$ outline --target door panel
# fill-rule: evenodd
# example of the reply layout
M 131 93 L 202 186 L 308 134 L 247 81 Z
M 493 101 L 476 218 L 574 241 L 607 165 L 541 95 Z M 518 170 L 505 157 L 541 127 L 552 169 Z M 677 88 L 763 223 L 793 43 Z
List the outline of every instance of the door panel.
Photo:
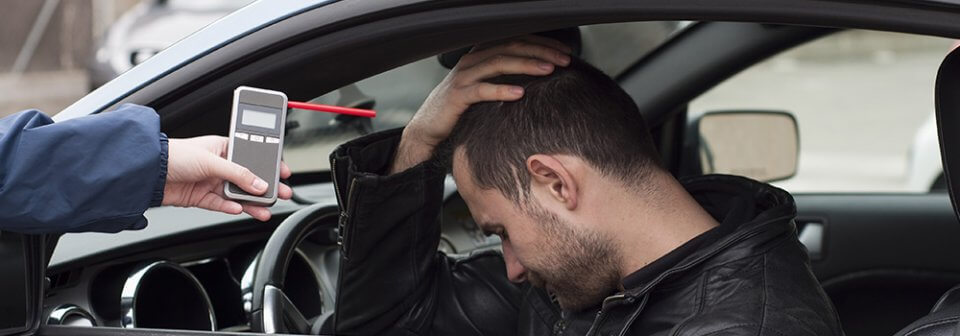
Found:
M 819 257 L 812 260 L 813 269 L 837 309 L 847 335 L 890 335 L 928 312 L 940 296 L 948 289 L 960 283 L 960 244 L 955 243 L 960 234 L 960 225 L 954 214 L 947 193 L 911 195 L 795 195 L 798 211 L 798 229 L 803 237 L 804 227 L 813 223 L 822 224 L 823 232 Z

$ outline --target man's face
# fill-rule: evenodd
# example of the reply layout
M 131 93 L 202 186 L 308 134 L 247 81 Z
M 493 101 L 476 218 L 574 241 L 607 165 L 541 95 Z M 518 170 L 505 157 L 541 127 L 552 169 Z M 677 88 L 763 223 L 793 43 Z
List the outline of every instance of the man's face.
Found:
M 618 256 L 610 240 L 598 231 L 587 228 L 583 225 L 573 225 L 556 213 L 550 211 L 539 202 L 535 190 L 521 208 L 497 190 L 477 188 L 461 149 L 458 149 L 453 164 L 453 175 L 460 193 L 478 225 L 485 233 L 500 235 L 502 242 L 502 249 L 509 279 L 514 282 L 530 281 L 532 285 L 543 288 L 555 296 L 563 309 L 577 311 L 598 305 L 606 296 L 617 290 L 620 282 Z

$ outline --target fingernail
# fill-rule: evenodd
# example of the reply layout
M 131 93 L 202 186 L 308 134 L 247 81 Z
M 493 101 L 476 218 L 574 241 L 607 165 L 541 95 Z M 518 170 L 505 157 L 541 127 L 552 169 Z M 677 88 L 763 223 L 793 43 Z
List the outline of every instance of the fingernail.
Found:
M 521 87 L 512 87 L 508 90 L 513 94 L 519 96 L 523 94 L 524 93 L 524 89 Z
M 542 63 L 539 63 L 538 67 L 544 70 L 549 71 L 553 69 L 553 65 L 549 63 L 544 62 L 540 62 Z
M 562 64 L 567 65 L 571 62 L 571 60 L 570 56 L 562 54 L 560 54 L 560 59 Z
M 253 186 L 256 190 L 263 190 L 267 188 L 268 186 L 267 182 L 259 178 L 254 181 Z

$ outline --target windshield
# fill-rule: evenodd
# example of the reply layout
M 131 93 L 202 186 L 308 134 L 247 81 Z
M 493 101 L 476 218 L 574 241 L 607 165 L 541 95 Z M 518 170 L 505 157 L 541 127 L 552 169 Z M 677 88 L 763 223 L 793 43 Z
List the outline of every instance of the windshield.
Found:
M 288 129 L 285 140 L 284 159 L 295 173 L 329 170 L 329 154 L 340 144 L 368 133 L 404 126 L 410 119 L 430 92 L 444 77 L 449 70 L 440 65 L 435 57 L 429 57 L 394 69 L 355 83 L 310 101 L 316 103 L 376 109 L 378 114 L 374 120 L 293 109 L 288 113 L 288 121 L 296 122 L 297 127 Z M 636 22 L 594 25 L 581 27 L 583 50 L 581 57 L 615 78 L 642 57 L 668 39 L 673 33 L 686 26 L 686 22 Z

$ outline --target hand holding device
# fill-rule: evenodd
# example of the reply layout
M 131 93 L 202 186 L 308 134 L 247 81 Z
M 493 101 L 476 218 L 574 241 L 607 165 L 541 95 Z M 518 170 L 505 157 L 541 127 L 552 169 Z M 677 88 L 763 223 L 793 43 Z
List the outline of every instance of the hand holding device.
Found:
M 226 160 L 228 139 L 221 136 L 203 136 L 184 139 L 169 139 L 166 183 L 164 189 L 163 205 L 186 207 L 195 207 L 232 214 L 239 214 L 245 212 L 260 220 L 265 221 L 271 217 L 270 211 L 265 207 L 247 203 L 242 204 L 225 198 L 223 192 L 224 181 L 231 181 L 251 193 L 263 193 L 266 189 L 266 183 L 246 168 Z M 287 185 L 279 184 L 277 194 L 280 199 L 289 199 L 292 195 L 292 191 Z M 291 175 L 290 169 L 281 162 L 280 177 L 285 178 Z
M 282 152 L 286 121 L 287 107 L 373 118 L 377 113 L 371 110 L 289 101 L 283 92 L 240 86 L 234 92 L 230 130 L 226 152 L 227 160 L 241 167 L 256 179 L 248 186 L 244 180 L 238 181 L 229 178 L 223 185 L 223 194 L 231 199 L 245 202 L 244 209 L 273 205 L 278 197 L 289 200 L 293 191 L 288 187 L 279 183 L 279 177 L 290 177 L 290 170 L 280 160 Z M 268 219 L 270 213 L 263 209 Z
M 258 195 L 248 193 L 244 189 L 229 181 L 224 184 L 224 193 L 228 198 L 268 206 L 276 203 L 280 173 L 282 148 L 285 131 L 284 127 L 286 119 L 287 97 L 281 92 L 242 86 L 235 89 L 234 94 L 227 159 L 247 168 L 255 175 L 267 183 L 266 192 Z

